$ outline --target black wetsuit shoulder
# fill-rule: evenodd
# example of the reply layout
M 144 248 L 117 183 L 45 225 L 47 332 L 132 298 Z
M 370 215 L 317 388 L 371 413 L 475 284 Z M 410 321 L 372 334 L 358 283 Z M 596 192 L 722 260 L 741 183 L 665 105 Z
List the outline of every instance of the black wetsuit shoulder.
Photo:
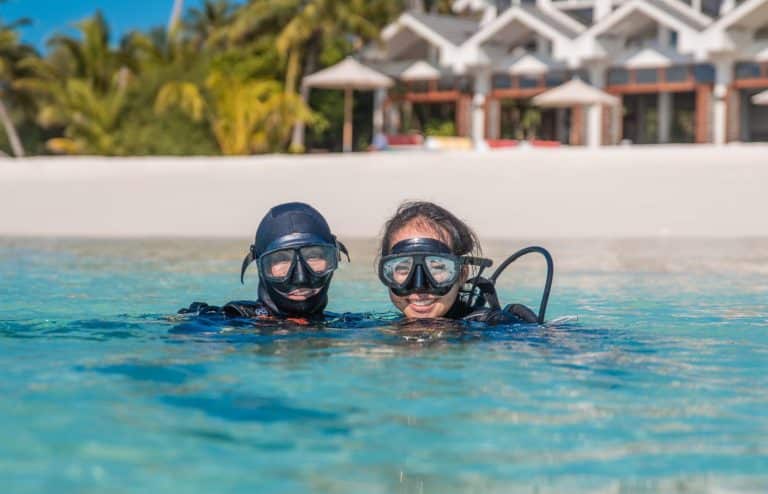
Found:
M 536 323 L 538 319 L 535 313 L 527 307 L 521 304 L 510 304 L 503 309 L 485 308 L 475 310 L 461 318 L 466 321 L 480 322 L 488 324 L 504 324 L 527 323 Z
M 252 318 L 257 319 L 277 316 L 274 312 L 270 310 L 267 305 L 259 301 L 232 301 L 220 307 L 201 302 L 194 302 L 188 308 L 184 308 L 178 311 L 179 314 L 191 314 L 200 316 L 213 315 L 219 315 L 228 318 Z

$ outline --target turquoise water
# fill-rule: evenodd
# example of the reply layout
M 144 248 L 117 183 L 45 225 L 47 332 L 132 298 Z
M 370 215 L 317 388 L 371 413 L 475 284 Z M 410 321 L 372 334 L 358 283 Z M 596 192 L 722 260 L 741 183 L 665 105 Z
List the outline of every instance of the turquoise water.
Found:
M 353 265 L 343 265 L 333 284 L 331 310 L 338 313 L 372 311 L 376 314 L 319 328 L 261 328 L 195 324 L 169 316 L 195 299 L 217 303 L 251 296 L 255 275 L 242 287 L 237 283 L 240 256 L 248 241 L 72 241 L 0 239 L 0 394 L 0 487 L 9 493 L 197 492 L 768 492 L 768 242 L 712 243 L 555 242 L 553 249 L 558 267 L 548 319 L 579 316 L 544 327 L 471 328 L 461 333 L 448 327 L 436 332 L 394 324 L 387 297 L 372 272 L 371 243 L 352 244 Z M 530 261 L 504 279 L 503 295 L 535 306 L 540 265 Z M 521 243 L 495 244 L 493 253 L 515 250 Z

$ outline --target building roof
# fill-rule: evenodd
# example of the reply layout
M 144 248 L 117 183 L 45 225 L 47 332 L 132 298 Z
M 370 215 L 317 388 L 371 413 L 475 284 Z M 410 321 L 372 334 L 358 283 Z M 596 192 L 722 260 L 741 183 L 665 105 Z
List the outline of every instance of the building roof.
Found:
M 756 44 L 755 49 L 754 57 L 756 61 L 763 62 L 768 61 L 768 45 Z
M 616 97 L 609 94 L 577 78 L 575 78 L 563 84 L 538 95 L 533 98 L 533 103 L 538 106 L 547 107 L 567 107 L 583 105 L 603 104 L 610 105 L 618 105 L 620 100 Z
M 454 0 L 452 6 L 452 10 L 455 12 L 460 12 L 468 10 L 474 12 L 483 11 L 491 6 L 484 0 Z
M 518 8 L 525 10 L 529 14 L 550 25 L 568 37 L 572 39 L 587 28 L 566 14 L 558 10 L 545 11 L 534 5 L 520 5 Z
M 674 65 L 691 63 L 693 60 L 691 56 L 682 55 L 674 50 L 657 46 L 648 46 L 625 52 L 615 60 L 615 64 L 630 69 L 638 69 L 668 67 Z
M 696 32 L 701 31 L 705 26 L 702 20 L 696 21 L 693 16 L 688 15 L 675 4 L 674 8 L 670 2 L 675 0 L 630 0 L 597 22 L 586 32 L 590 35 L 598 35 L 609 30 L 617 24 L 632 14 L 638 11 L 660 23 L 672 27 L 681 28 Z
M 377 61 L 365 60 L 364 63 L 373 69 L 393 78 L 399 78 L 399 75 L 418 60 L 387 61 Z
M 711 19 L 691 8 L 685 3 L 674 0 L 643 0 L 656 8 L 665 12 L 669 15 L 677 18 L 680 22 L 684 23 L 693 29 L 700 30 L 704 28 L 711 20 Z
M 768 105 L 768 90 L 767 90 L 753 96 L 751 101 L 755 104 L 760 105 Z
M 512 75 L 535 76 L 542 75 L 554 70 L 564 69 L 565 65 L 548 57 L 539 54 L 531 53 L 524 53 L 513 57 L 507 57 L 495 64 L 495 69 L 502 72 L 506 72 Z
M 390 78 L 383 74 L 364 65 L 352 57 L 347 57 L 343 61 L 305 77 L 302 82 L 304 86 L 331 89 L 342 89 L 346 88 L 359 89 L 374 89 L 390 87 L 395 83 Z
M 411 81 L 420 80 L 429 80 L 438 79 L 446 76 L 450 76 L 454 73 L 448 69 L 437 67 L 421 59 L 411 59 L 409 60 L 387 61 L 379 61 L 363 60 L 365 65 L 392 78 L 404 80 L 409 80 L 409 73 Z M 428 75 L 437 77 L 426 77 Z
M 454 17 L 446 15 L 430 14 L 418 12 L 408 12 L 407 14 L 414 18 L 425 26 L 457 47 L 470 38 L 479 28 L 479 23 L 473 20 Z
M 536 7 L 515 5 L 505 11 L 492 21 L 483 26 L 471 39 L 471 42 L 481 44 L 486 42 L 513 22 L 519 22 L 533 31 L 553 39 L 557 38 L 562 39 L 571 40 L 578 36 L 579 32 L 567 26 L 556 19 L 549 14 Z
M 728 29 L 742 23 L 764 23 L 768 14 L 768 3 L 764 0 L 746 0 L 717 20 L 712 27 L 714 29 Z
M 399 78 L 405 81 L 424 81 L 439 80 L 441 77 L 441 71 L 425 61 L 421 60 L 410 65 L 410 66 L 400 73 Z

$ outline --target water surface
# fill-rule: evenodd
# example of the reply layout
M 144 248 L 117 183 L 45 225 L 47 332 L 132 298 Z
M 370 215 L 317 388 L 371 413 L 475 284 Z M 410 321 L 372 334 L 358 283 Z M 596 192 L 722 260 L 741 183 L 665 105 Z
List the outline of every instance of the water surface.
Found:
M 436 492 L 766 492 L 768 488 L 768 241 L 549 241 L 558 267 L 548 319 L 578 315 L 578 319 L 539 327 L 453 328 L 400 327 L 373 272 L 372 241 L 350 242 L 354 264 L 343 265 L 333 281 L 331 311 L 359 313 L 319 327 L 277 327 L 195 322 L 172 316 L 178 308 L 196 300 L 218 303 L 253 297 L 255 271 L 239 286 L 239 264 L 247 242 L 200 240 L 107 241 L 0 239 L 0 394 L 0 484 L 5 492 Z M 502 279 L 503 299 L 536 306 L 543 262 L 530 259 Z M 526 242 L 491 242 L 487 252 L 497 260 Z

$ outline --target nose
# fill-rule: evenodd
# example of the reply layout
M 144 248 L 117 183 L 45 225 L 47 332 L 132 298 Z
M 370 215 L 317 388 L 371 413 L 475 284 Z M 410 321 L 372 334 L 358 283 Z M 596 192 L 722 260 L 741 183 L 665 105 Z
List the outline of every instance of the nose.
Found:
M 297 259 L 291 278 L 291 283 L 295 285 L 300 286 L 306 284 L 308 279 L 306 271 L 301 260 L 302 259 Z
M 417 265 L 414 272 L 409 288 L 415 291 L 424 291 L 428 290 L 429 286 L 427 284 L 426 278 L 423 270 L 421 265 Z

